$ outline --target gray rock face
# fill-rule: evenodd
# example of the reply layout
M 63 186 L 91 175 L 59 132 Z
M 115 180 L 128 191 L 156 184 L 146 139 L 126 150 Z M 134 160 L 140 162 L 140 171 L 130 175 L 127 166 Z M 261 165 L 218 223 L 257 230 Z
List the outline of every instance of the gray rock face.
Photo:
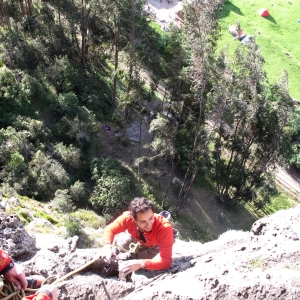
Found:
M 261 219 L 254 223 L 250 232 L 236 231 L 228 231 L 220 236 L 218 240 L 204 244 L 177 240 L 174 245 L 173 258 L 173 264 L 170 269 L 158 271 L 140 270 L 131 276 L 132 282 L 122 281 L 111 272 L 110 277 L 104 278 L 105 262 L 100 259 L 96 264 L 57 284 L 60 295 L 60 300 L 87 299 L 123 299 L 127 300 L 144 299 L 193 299 L 198 300 L 203 299 L 251 299 L 280 299 L 289 300 L 300 299 L 300 205 L 292 209 L 278 212 L 271 216 Z M 53 275 L 60 277 L 78 268 L 101 254 L 101 249 L 76 249 L 76 241 L 72 240 L 66 240 L 56 237 L 45 237 L 41 234 L 37 239 L 37 246 L 41 248 L 33 258 L 23 263 L 27 274 L 41 273 L 46 276 Z
M 36 248 L 35 236 L 30 236 L 24 228 L 22 223 L 17 215 L 8 215 L 0 212 L 0 247 L 8 252 L 12 257 L 16 259 L 22 256 L 27 255 L 29 256 L 36 253 L 37 249 Z
M 133 141 L 137 142 L 142 141 L 145 139 L 145 135 L 147 131 L 147 129 L 145 125 L 143 124 L 140 125 L 138 122 L 133 122 L 127 129 L 126 133 L 128 138 Z

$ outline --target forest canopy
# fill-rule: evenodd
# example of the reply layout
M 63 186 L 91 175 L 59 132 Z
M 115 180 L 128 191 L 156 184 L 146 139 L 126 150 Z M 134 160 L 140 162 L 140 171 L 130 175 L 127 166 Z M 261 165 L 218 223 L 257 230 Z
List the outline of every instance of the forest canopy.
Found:
M 138 166 L 138 182 L 147 161 L 165 161 L 170 166 L 169 183 L 165 188 L 165 197 L 155 203 L 160 207 L 169 206 L 168 195 L 174 170 L 179 171 L 183 179 L 178 189 L 175 212 L 180 211 L 197 176 L 205 176 L 219 201 L 231 204 L 253 201 L 263 206 L 272 194 L 277 193 L 274 177 L 276 167 L 292 163 L 299 167 L 299 137 L 300 127 L 299 112 L 288 92 L 288 75 L 284 72 L 277 84 L 269 84 L 263 69 L 264 60 L 254 39 L 250 45 L 237 47 L 233 61 L 229 59 L 226 50 L 216 53 L 216 47 L 219 34 L 219 14 L 222 8 L 220 1 L 200 1 L 184 2 L 184 26 L 170 25 L 167 33 L 155 29 L 153 18 L 143 0 L 90 1 L 0 0 L 0 171 L 1 189 L 44 201 L 53 200 L 63 210 L 71 210 L 74 205 L 91 207 L 108 218 L 121 212 L 131 199 L 135 176 L 124 167 L 116 157 L 102 156 L 98 146 L 97 133 L 106 119 L 114 123 L 121 133 L 118 138 L 125 148 L 127 143 L 126 130 L 129 123 L 136 120 L 142 124 L 149 102 L 158 102 L 157 111 L 148 124 L 151 141 L 144 145 L 137 145 L 146 149 L 132 166 Z M 158 92 L 162 85 L 165 93 Z M 145 189 L 137 192 L 146 194 Z

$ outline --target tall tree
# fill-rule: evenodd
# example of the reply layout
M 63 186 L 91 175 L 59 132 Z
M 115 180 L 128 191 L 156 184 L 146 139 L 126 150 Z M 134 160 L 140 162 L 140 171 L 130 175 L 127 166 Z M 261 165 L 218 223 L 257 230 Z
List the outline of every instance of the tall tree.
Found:
M 4 25 L 5 26 L 9 29 L 10 29 L 10 25 L 9 18 L 10 17 L 8 12 L 7 9 L 6 5 L 3 0 L 0 0 L 0 24 Z
M 217 124 L 214 129 L 215 139 L 214 138 L 213 163 L 210 172 L 215 183 L 215 188 L 222 202 L 230 201 L 234 203 L 239 200 L 251 201 L 256 197 L 259 189 L 264 190 L 271 181 L 269 179 L 272 175 L 272 170 L 286 162 L 286 156 L 288 149 L 286 145 L 290 137 L 285 130 L 293 110 L 293 103 L 287 89 L 287 78 L 283 77 L 280 83 L 270 85 L 266 80 L 266 76 L 262 68 L 264 60 L 258 50 L 257 46 L 254 41 L 247 47 L 239 47 L 236 51 L 234 61 L 230 64 L 224 55 L 220 61 L 218 75 L 224 75 L 215 77 L 214 86 L 210 96 L 215 108 L 215 120 Z
M 184 30 L 187 36 L 192 55 L 192 65 L 190 70 L 191 92 L 191 100 L 189 112 L 193 125 L 193 131 L 194 137 L 190 147 L 191 149 L 185 174 L 181 189 L 178 196 L 176 211 L 178 213 L 184 201 L 199 170 L 206 160 L 205 156 L 207 152 L 206 148 L 208 143 L 205 125 L 207 114 L 207 98 L 206 96 L 211 88 L 209 84 L 210 75 L 213 70 L 216 41 L 219 35 L 218 22 L 218 15 L 220 6 L 220 2 L 216 0 L 207 3 L 200 0 L 196 0 L 191 3 L 184 6 L 185 24 Z

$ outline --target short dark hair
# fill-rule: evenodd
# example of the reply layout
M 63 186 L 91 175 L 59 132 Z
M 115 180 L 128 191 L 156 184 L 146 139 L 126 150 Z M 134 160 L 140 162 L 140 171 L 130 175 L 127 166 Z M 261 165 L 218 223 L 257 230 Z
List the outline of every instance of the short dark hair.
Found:
M 144 197 L 135 197 L 131 202 L 129 206 L 129 210 L 135 221 L 138 213 L 140 212 L 143 213 L 150 209 L 154 212 L 154 206 L 151 200 L 148 199 Z

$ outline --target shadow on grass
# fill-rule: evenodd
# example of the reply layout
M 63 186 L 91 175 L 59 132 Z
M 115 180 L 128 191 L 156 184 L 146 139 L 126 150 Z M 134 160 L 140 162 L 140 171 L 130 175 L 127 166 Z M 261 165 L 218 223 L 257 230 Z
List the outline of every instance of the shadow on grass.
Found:
M 263 17 L 266 19 L 271 22 L 275 24 L 277 24 L 276 20 L 270 15 L 271 16 Z
M 231 12 L 232 12 L 240 16 L 244 16 L 244 15 L 239 7 L 235 6 L 233 3 L 229 2 L 225 2 L 223 8 L 223 10 L 220 15 L 220 19 L 227 17 L 230 13 Z

